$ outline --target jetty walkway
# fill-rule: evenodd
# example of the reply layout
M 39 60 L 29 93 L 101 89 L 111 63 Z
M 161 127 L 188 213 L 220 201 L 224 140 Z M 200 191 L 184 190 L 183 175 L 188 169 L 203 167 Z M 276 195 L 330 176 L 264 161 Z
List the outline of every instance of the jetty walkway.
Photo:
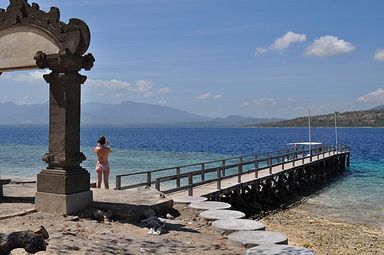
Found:
M 192 196 L 197 197 L 203 196 L 213 200 L 220 200 L 224 198 L 233 197 L 248 193 L 253 196 L 247 199 L 263 200 L 271 198 L 280 198 L 285 197 L 301 187 L 315 182 L 324 181 L 341 172 L 350 164 L 350 148 L 344 145 L 336 147 L 320 145 L 310 149 L 298 148 L 285 149 L 259 155 L 242 156 L 169 168 L 118 175 L 116 177 L 116 190 L 137 188 L 142 186 L 153 187 L 173 198 Z M 123 181 L 131 181 L 128 185 L 122 186 Z

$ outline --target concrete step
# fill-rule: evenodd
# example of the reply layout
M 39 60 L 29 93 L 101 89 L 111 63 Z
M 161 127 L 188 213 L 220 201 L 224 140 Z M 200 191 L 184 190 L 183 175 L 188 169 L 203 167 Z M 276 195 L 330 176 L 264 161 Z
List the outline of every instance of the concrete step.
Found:
M 164 194 L 154 189 L 142 188 L 136 188 L 138 189 L 122 190 L 91 189 L 93 192 L 93 206 L 104 211 L 111 211 L 114 217 L 125 219 L 129 221 L 137 221 L 155 215 L 164 215 L 172 210 L 173 202 L 171 198 L 164 196 Z
M 215 221 L 212 223 L 212 227 L 218 232 L 222 234 L 229 234 L 233 232 L 240 231 L 266 230 L 264 229 L 266 228 L 264 224 L 258 221 L 245 219 L 222 219 L 224 220 L 219 220 Z
M 175 203 L 179 203 L 188 204 L 196 202 L 202 202 L 207 200 L 207 198 L 203 197 L 186 196 L 180 196 L 172 197 L 171 195 L 171 197 Z
M 260 254 L 267 255 L 315 255 L 315 253 L 311 250 L 306 248 L 284 245 L 261 245 L 248 249 L 245 254 L 246 255 L 262 255 Z
M 244 247 L 249 248 L 260 245 L 281 244 L 288 244 L 288 237 L 285 235 L 277 232 L 265 231 L 238 231 L 240 232 L 235 232 L 228 235 L 228 240 L 229 244 L 239 247 Z
M 231 207 L 231 205 L 227 203 L 222 202 L 210 201 L 204 201 L 202 202 L 194 202 L 190 204 L 190 207 L 195 209 L 204 210 L 213 210 L 230 209 Z
M 209 210 L 202 212 L 199 214 L 200 218 L 207 221 L 220 220 L 226 220 L 239 219 L 245 217 L 245 214 L 239 211 L 231 210 Z

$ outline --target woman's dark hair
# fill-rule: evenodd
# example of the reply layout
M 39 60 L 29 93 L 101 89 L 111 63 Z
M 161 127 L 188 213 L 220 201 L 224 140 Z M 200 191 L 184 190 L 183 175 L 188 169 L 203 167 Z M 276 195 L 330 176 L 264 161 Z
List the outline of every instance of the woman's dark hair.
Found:
M 106 138 L 103 136 L 102 136 L 98 139 L 98 143 L 102 145 L 104 145 L 106 142 Z

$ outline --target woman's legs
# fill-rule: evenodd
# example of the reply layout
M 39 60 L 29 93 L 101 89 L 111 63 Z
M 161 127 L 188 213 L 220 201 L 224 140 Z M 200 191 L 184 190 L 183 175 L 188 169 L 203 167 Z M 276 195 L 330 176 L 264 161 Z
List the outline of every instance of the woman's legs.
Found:
M 103 175 L 104 181 L 104 185 L 105 189 L 109 189 L 109 177 L 110 171 L 109 167 L 105 169 L 104 168 Z
M 100 168 L 96 168 L 97 181 L 96 182 L 96 188 L 101 188 L 102 176 L 102 170 Z

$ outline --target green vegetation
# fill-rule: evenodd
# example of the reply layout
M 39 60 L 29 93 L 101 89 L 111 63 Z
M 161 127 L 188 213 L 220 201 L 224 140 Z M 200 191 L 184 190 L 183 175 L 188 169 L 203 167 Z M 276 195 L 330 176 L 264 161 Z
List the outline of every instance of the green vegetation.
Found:
M 376 110 L 372 110 L 358 111 L 339 113 L 337 116 L 337 125 L 340 127 L 384 127 L 384 109 L 378 109 Z M 253 125 L 259 127 L 304 127 L 308 126 L 308 117 L 307 116 L 294 119 Z M 326 115 L 320 115 L 311 117 L 311 126 L 316 127 L 334 127 L 334 113 Z

